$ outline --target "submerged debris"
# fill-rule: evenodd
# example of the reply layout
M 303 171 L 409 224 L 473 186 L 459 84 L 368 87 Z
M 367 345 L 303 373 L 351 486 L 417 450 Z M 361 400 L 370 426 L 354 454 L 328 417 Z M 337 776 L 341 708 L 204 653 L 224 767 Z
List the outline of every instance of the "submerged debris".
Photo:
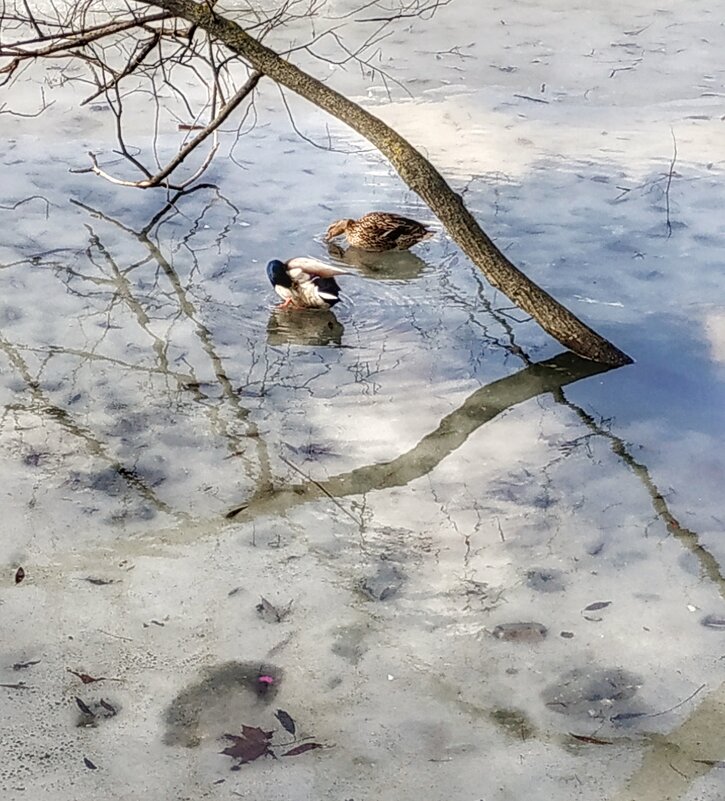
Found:
M 403 572 L 394 564 L 382 559 L 375 573 L 360 580 L 358 586 L 360 590 L 369 600 L 378 601 L 384 601 L 396 595 L 402 586 L 406 578 Z
M 701 624 L 706 627 L 719 630 L 725 630 L 725 616 L 710 614 L 702 618 Z
M 511 642 L 533 643 L 542 641 L 547 635 L 548 631 L 547 627 L 540 623 L 534 622 L 514 622 L 496 625 L 491 634 L 498 639 Z
M 14 579 L 16 584 L 21 583 L 24 579 L 26 574 L 24 568 L 21 566 L 17 568 Z
M 527 571 L 527 585 L 535 591 L 549 593 L 564 591 L 566 584 L 564 580 L 562 571 L 555 569 L 539 568 L 535 568 Z
M 21 662 L 17 662 L 12 665 L 12 669 L 15 671 L 18 671 L 29 668 L 40 663 L 42 660 L 30 660 L 32 661 Z
M 260 596 L 260 602 L 254 607 L 261 618 L 270 623 L 281 623 L 290 613 L 293 601 L 291 601 L 283 608 L 278 607 L 273 604 L 263 596 Z
M 642 679 L 637 675 L 619 668 L 598 668 L 593 667 L 577 668 L 562 675 L 559 680 L 544 690 L 542 694 L 545 705 L 554 712 L 569 716 L 581 716 L 586 718 L 607 719 L 617 722 L 643 714 L 632 701 L 642 684 Z

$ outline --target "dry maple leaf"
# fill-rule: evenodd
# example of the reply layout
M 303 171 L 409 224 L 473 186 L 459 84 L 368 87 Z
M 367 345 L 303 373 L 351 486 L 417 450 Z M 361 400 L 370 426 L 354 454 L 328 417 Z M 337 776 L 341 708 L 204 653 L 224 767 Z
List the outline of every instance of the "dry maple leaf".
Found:
M 242 735 L 224 734 L 225 738 L 233 741 L 232 745 L 224 749 L 221 753 L 238 760 L 241 764 L 251 762 L 265 755 L 275 756 L 270 747 L 273 732 L 264 731 L 260 728 L 242 725 Z

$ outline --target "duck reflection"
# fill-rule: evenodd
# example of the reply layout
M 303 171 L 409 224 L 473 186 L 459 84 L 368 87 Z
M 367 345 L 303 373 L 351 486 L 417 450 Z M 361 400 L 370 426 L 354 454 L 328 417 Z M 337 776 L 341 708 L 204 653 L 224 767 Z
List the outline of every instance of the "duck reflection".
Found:
M 304 309 L 283 309 L 277 306 L 271 313 L 267 326 L 267 343 L 274 346 L 290 344 L 308 346 L 340 346 L 344 331 L 344 327 L 330 310 Z
M 344 248 L 334 243 L 328 243 L 327 248 L 331 258 L 342 264 L 355 267 L 360 274 L 368 278 L 383 280 L 412 280 L 418 277 L 428 265 L 424 260 L 409 251 L 372 252 L 353 247 Z

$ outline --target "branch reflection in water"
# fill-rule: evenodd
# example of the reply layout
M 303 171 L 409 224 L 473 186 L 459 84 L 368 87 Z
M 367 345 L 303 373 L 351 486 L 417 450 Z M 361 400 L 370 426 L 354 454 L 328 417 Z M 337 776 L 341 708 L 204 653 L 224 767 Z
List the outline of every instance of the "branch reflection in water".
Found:
M 425 261 L 415 254 L 409 251 L 370 252 L 353 247 L 344 248 L 334 243 L 329 243 L 327 247 L 330 258 L 341 264 L 355 267 L 360 274 L 368 278 L 399 281 L 416 279 L 430 266 Z
M 336 498 L 404 485 L 431 472 L 440 462 L 463 444 L 474 431 L 506 410 L 544 393 L 551 393 L 579 380 L 608 371 L 610 367 L 586 360 L 567 352 L 545 361 L 533 364 L 518 372 L 480 388 L 470 395 L 462 405 L 442 419 L 436 430 L 427 435 L 412 449 L 388 462 L 361 467 L 322 481 L 311 481 L 280 489 L 269 489 L 257 494 L 248 502 L 228 512 L 226 518 L 239 517 L 248 518 L 261 514 L 282 512 L 292 506 L 326 496 Z
M 267 324 L 267 341 L 270 346 L 292 345 L 305 346 L 341 346 L 344 327 L 337 319 L 334 313 L 330 310 L 306 309 L 282 309 L 278 307 L 272 311 Z

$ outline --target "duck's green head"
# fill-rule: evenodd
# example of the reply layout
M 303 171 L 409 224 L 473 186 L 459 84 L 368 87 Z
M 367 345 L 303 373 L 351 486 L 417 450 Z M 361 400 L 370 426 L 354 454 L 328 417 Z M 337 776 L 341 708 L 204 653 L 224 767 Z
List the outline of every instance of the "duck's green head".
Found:
M 285 265 L 282 261 L 275 259 L 268 262 L 266 269 L 268 277 L 273 286 L 281 286 L 289 289 L 292 285 L 292 282 Z

